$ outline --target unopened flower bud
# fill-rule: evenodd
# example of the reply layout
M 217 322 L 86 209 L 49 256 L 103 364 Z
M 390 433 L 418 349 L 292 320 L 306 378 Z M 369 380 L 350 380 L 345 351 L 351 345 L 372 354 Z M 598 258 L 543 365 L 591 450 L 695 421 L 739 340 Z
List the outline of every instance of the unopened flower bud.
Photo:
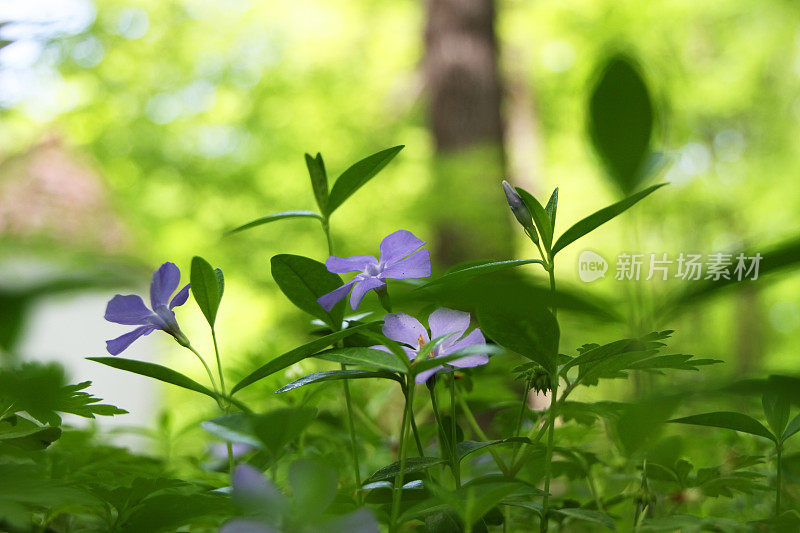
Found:
M 515 217 L 522 226 L 533 241 L 538 243 L 538 235 L 534 226 L 531 214 L 522 199 L 516 191 L 507 181 L 503 180 L 502 185 L 508 203 Z

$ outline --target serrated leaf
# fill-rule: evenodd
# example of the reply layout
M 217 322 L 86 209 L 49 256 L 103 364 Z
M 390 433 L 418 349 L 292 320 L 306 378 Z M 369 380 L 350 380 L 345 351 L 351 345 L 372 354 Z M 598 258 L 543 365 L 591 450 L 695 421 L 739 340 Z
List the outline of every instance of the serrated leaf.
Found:
M 275 393 L 283 393 L 306 385 L 328 381 L 356 379 L 375 378 L 391 379 L 403 383 L 397 374 L 391 372 L 381 371 L 355 370 L 344 369 L 346 370 L 325 371 L 313 373 L 302 377 L 278 389 Z
M 232 394 L 251 384 L 317 353 L 337 342 L 351 335 L 367 329 L 381 323 L 381 321 L 375 321 L 369 323 L 358 325 L 320 338 L 289 351 L 273 359 L 260 367 L 244 378 L 231 389 Z
M 216 396 L 214 392 L 181 373 L 160 365 L 152 363 L 116 357 L 88 357 L 87 360 L 97 362 L 108 366 L 137 374 L 171 384 L 206 395 L 216 400 Z
M 295 218 L 314 218 L 318 220 L 322 220 L 322 217 L 316 212 L 304 210 L 297 210 L 293 211 L 287 211 L 264 216 L 230 230 L 224 234 L 229 235 L 236 233 L 262 225 L 284 219 Z
M 586 217 L 573 225 L 560 236 L 553 247 L 552 252 L 554 255 L 561 250 L 573 242 L 589 233 L 598 227 L 621 214 L 641 200 L 659 188 L 667 184 L 663 183 L 651 186 L 616 203 L 606 207 Z
M 367 157 L 356 163 L 343 172 L 337 179 L 331 189 L 328 202 L 328 215 L 332 213 L 339 207 L 353 194 L 373 177 L 381 170 L 403 149 L 404 145 L 399 145 L 379 152 Z
M 766 427 L 757 420 L 745 414 L 733 412 L 721 411 L 695 415 L 671 420 L 668 422 L 695 425 L 723 428 L 745 433 L 766 438 L 775 442 L 776 438 Z
M 191 280 L 191 291 L 197 303 L 209 324 L 213 329 L 215 322 L 222 296 L 222 290 L 224 290 L 224 281 L 220 281 L 222 278 L 206 260 L 196 255 L 192 260 L 190 280 Z
M 318 298 L 342 286 L 342 281 L 339 276 L 328 271 L 324 264 L 303 256 L 287 254 L 280 254 L 272 257 L 270 262 L 272 277 L 286 297 L 298 308 L 324 321 L 335 331 L 340 328 L 344 314 L 345 300 L 339 301 L 329 313 L 317 302 Z

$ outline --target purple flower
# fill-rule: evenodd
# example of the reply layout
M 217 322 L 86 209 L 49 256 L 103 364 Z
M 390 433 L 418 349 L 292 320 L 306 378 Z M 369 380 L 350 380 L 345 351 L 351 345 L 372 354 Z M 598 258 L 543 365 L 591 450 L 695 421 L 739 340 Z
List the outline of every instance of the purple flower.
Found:
M 386 279 L 408 279 L 425 278 L 431 275 L 430 252 L 426 249 L 420 249 L 425 243 L 406 230 L 399 230 L 384 238 L 380 245 L 380 259 L 367 255 L 359 255 L 346 258 L 332 256 L 327 259 L 326 266 L 330 272 L 340 274 L 354 271 L 359 272 L 353 279 L 331 292 L 321 297 L 317 301 L 328 312 L 352 290 L 350 301 L 353 311 L 357 308 L 366 293 L 371 289 L 382 290 L 386 285 Z
M 415 359 L 419 350 L 432 339 L 451 334 L 432 350 L 430 357 L 442 357 L 471 346 L 486 344 L 481 330 L 477 328 L 464 335 L 470 324 L 470 313 L 440 307 L 429 315 L 430 335 L 424 326 L 412 316 L 402 313 L 392 313 L 385 316 L 382 331 L 385 336 L 404 345 L 403 349 L 411 360 Z M 487 363 L 489 359 L 488 354 L 472 354 L 448 362 L 447 365 L 462 368 L 479 366 Z M 422 372 L 416 376 L 416 383 L 423 383 L 436 373 L 448 369 L 444 366 L 439 366 Z M 386 347 L 378 345 L 370 348 L 391 351 Z
M 150 290 L 150 299 L 152 311 L 146 307 L 141 297 L 134 295 L 116 295 L 108 302 L 105 314 L 105 319 L 111 322 L 127 325 L 138 325 L 139 327 L 115 339 L 107 340 L 107 351 L 113 355 L 118 355 L 137 339 L 144 335 L 148 335 L 155 330 L 161 330 L 170 334 L 180 343 L 185 346 L 189 344 L 188 340 L 181 331 L 177 323 L 172 309 L 185 303 L 188 299 L 190 284 L 185 286 L 170 300 L 173 293 L 178 287 L 180 279 L 180 271 L 174 263 L 168 262 L 161 265 L 153 275 Z

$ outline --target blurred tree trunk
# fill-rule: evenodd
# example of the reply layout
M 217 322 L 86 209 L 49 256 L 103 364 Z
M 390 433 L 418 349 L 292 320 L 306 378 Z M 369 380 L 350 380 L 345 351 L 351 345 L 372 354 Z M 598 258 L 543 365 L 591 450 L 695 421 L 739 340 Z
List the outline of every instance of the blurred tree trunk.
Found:
M 445 265 L 476 259 L 507 259 L 513 255 L 513 238 L 511 221 L 500 184 L 505 168 L 501 106 L 502 91 L 497 69 L 497 42 L 494 30 L 495 7 L 494 0 L 427 0 L 427 11 L 425 72 L 428 94 L 429 125 L 435 142 L 436 156 L 434 174 L 435 182 L 430 209 L 436 225 L 435 256 Z

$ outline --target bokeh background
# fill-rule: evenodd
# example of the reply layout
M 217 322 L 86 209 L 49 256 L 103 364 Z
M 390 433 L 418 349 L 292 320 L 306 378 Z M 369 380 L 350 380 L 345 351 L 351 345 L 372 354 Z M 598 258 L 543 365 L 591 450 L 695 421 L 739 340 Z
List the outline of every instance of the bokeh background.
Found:
M 269 258 L 276 253 L 299 253 L 323 261 L 328 251 L 316 221 L 288 220 L 225 237 L 223 232 L 259 216 L 286 210 L 315 208 L 303 154 L 322 152 L 331 179 L 360 158 L 393 145 L 406 145 L 398 157 L 331 218 L 338 254 L 375 253 L 382 236 L 406 228 L 432 244 L 438 273 L 463 260 L 535 257 L 506 205 L 499 181 L 505 178 L 545 200 L 559 186 L 558 234 L 587 214 L 621 198 L 623 193 L 596 153 L 589 132 L 591 94 L 607 62 L 623 56 L 644 81 L 653 118 L 644 141 L 656 164 L 639 186 L 662 179 L 672 183 L 559 256 L 558 273 L 564 287 L 617 305 L 624 320 L 608 324 L 576 316 L 560 344 L 565 352 L 590 341 L 604 342 L 645 329 L 677 329 L 674 347 L 727 362 L 703 372 L 710 380 L 799 369 L 800 287 L 792 274 L 800 203 L 800 7 L 793 1 L 445 0 L 298 0 L 291 2 L 168 0 L 0 0 L 0 353 L 6 362 L 38 359 L 62 362 L 76 380 L 92 379 L 95 394 L 131 412 L 104 424 L 118 434 L 196 435 L 183 441 L 182 454 L 204 446 L 197 422 L 214 410 L 185 393 L 84 361 L 83 357 L 105 355 L 104 341 L 126 330 L 102 320 L 106 301 L 116 292 L 145 294 L 152 270 L 164 261 L 175 261 L 187 278 L 191 257 L 199 254 L 226 272 L 226 290 L 217 329 L 226 366 L 234 379 L 307 338 L 308 320 L 281 296 L 269 273 Z M 694 283 L 675 280 L 631 284 L 613 280 L 613 262 L 619 252 L 668 253 L 783 250 L 787 269 L 671 306 Z M 365 407 L 360 419 L 376 435 L 397 427 L 401 413 L 393 392 L 365 387 L 355 392 Z M 126 356 L 162 362 L 202 380 L 202 368 L 169 339 L 153 335 L 135 343 Z M 612 265 L 607 278 L 587 285 L 578 280 L 577 255 L 587 248 L 602 254 Z M 201 313 L 189 304 L 177 312 L 183 328 L 201 351 L 212 353 Z M 314 368 L 306 361 L 248 393 L 269 406 L 277 386 Z M 169 448 L 169 438 L 137 439 L 137 446 Z M 621 387 L 597 390 L 604 397 L 624 394 Z M 377 311 L 377 301 L 369 295 L 365 306 Z

